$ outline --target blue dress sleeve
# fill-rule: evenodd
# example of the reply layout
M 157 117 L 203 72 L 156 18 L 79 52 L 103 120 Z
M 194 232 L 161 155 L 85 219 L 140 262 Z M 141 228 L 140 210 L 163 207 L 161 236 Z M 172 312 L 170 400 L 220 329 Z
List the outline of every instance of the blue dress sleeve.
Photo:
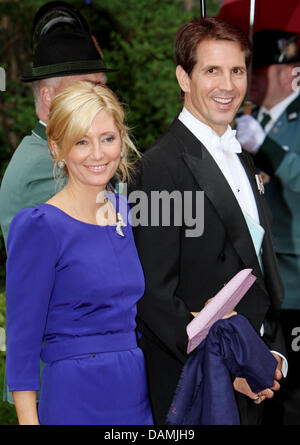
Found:
M 8 386 L 10 391 L 39 390 L 40 362 L 40 356 L 49 302 L 55 278 L 55 269 L 57 253 L 56 243 L 53 232 L 46 215 L 39 207 L 24 209 L 17 213 L 10 226 L 7 245 L 6 297 L 7 317 L 7 342 L 6 369 Z

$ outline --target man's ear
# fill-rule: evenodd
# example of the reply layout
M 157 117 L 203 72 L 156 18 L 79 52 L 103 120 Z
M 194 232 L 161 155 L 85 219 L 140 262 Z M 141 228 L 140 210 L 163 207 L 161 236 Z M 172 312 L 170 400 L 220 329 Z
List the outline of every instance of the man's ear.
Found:
M 281 67 L 280 76 L 280 85 L 282 89 L 288 93 L 288 92 L 292 92 L 292 84 L 294 79 L 293 68 L 295 68 L 291 65 L 284 65 Z
M 46 85 L 45 85 L 41 87 L 40 92 L 40 96 L 42 104 L 48 108 L 49 109 L 50 109 L 51 103 L 54 96 L 55 95 L 54 88 L 50 86 Z
M 176 75 L 178 83 L 181 89 L 184 93 L 189 93 L 190 91 L 190 77 L 182 67 L 183 66 L 179 65 L 176 68 Z

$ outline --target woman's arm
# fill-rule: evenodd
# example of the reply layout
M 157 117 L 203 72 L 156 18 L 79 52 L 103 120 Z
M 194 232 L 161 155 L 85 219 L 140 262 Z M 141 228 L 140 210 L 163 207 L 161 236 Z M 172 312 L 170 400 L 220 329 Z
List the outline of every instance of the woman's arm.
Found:
M 38 417 L 36 399 L 36 391 L 13 391 L 12 394 L 18 418 L 19 424 L 22 425 L 39 425 L 39 421 Z
M 8 238 L 7 249 L 6 294 L 6 331 L 7 337 L 6 360 L 6 372 L 8 386 L 13 395 L 20 424 L 39 424 L 36 405 L 36 393 L 40 388 L 40 358 L 47 318 L 50 299 L 55 280 L 55 267 L 57 260 L 56 240 L 50 228 L 50 224 L 44 211 L 38 208 L 27 208 L 20 211 L 11 222 Z

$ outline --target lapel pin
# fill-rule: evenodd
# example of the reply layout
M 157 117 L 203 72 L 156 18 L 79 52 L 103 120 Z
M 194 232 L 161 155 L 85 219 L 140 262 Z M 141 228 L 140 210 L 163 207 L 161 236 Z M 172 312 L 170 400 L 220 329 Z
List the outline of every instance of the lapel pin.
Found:
M 264 187 L 262 178 L 260 174 L 256 174 L 255 176 L 258 189 L 260 194 L 264 194 Z
M 297 112 L 293 112 L 288 115 L 288 120 L 293 120 L 297 119 L 298 115 L 298 114 Z

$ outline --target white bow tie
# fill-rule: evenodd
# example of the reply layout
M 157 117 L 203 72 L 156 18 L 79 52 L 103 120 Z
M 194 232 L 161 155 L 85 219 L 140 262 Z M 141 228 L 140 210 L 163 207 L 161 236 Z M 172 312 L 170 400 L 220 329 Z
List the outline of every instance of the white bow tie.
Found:
M 216 147 L 216 149 L 224 152 L 225 153 L 241 153 L 242 151 L 241 146 L 237 139 L 236 138 L 236 130 L 232 130 L 228 128 L 226 132 L 223 134 L 219 140 L 219 142 Z

